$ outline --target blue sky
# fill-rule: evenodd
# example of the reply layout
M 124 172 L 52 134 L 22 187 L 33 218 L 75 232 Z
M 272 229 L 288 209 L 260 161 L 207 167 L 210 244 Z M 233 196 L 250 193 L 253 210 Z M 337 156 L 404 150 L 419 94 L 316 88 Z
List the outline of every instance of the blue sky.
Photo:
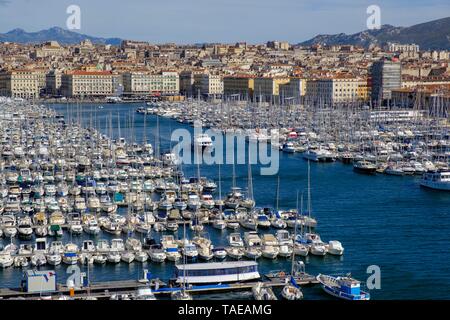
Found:
M 349 33 L 353 33 L 366 29 L 366 8 L 373 3 L 381 7 L 381 23 L 399 26 L 406 26 L 450 16 L 450 0 L 429 0 L 425 1 L 413 0 L 297 0 L 165 0 L 161 1 L 153 0 L 0 0 L 0 32 L 6 32 L 15 28 L 21 28 L 27 31 L 36 31 L 54 26 L 65 27 L 67 18 L 66 9 L 71 4 L 79 5 L 81 9 L 81 28 L 79 32 L 95 36 L 142 40 L 158 43 L 165 42 L 187 43 L 204 42 L 227 42 L 246 41 L 250 43 L 259 43 L 271 40 L 283 40 L 295 43 L 308 39 L 318 34 Z

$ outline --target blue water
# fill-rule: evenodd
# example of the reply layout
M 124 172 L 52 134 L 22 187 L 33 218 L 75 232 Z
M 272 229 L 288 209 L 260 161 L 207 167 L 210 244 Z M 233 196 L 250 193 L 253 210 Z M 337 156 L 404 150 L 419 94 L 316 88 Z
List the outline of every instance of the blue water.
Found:
M 381 271 L 381 288 L 369 291 L 373 299 L 450 299 L 450 247 L 450 194 L 419 188 L 419 177 L 403 177 L 379 175 L 370 176 L 354 173 L 351 166 L 337 163 L 311 164 L 312 211 L 318 222 L 317 230 L 324 241 L 335 239 L 341 241 L 346 250 L 343 257 L 328 256 L 320 257 L 310 256 L 303 259 L 308 273 L 342 274 L 350 272 L 356 278 L 364 282 L 369 275 L 366 271 L 369 265 L 378 265 Z M 117 117 L 119 112 L 121 121 L 121 136 L 136 140 L 143 141 L 143 116 L 135 113 L 135 108 L 140 105 L 119 104 L 115 105 L 103 105 L 102 109 L 95 105 L 79 107 L 86 126 L 92 121 L 107 134 L 108 115 L 112 115 L 113 137 L 117 137 Z M 280 208 L 295 208 L 297 190 L 302 191 L 307 187 L 307 162 L 298 154 L 289 155 L 282 152 L 280 156 Z M 144 268 L 150 269 L 153 276 L 166 280 L 172 275 L 173 263 L 167 262 L 161 264 L 139 263 L 96 266 L 90 268 L 91 281 L 103 281 L 123 279 L 137 279 Z M 277 176 L 260 176 L 258 166 L 253 167 L 254 196 L 258 206 L 275 206 Z M 161 150 L 171 148 L 170 133 L 175 128 L 190 128 L 171 119 L 159 118 Z M 22 270 L 9 268 L 0 271 L 0 287 L 18 287 Z M 273 261 L 262 258 L 258 260 L 260 274 L 277 269 L 290 270 L 290 262 L 281 257 Z M 245 299 L 250 297 L 248 292 L 202 295 L 206 299 Z M 305 299 L 330 299 L 318 286 L 303 288 Z M 222 168 L 222 193 L 228 192 L 232 182 L 232 167 L 225 164 Z M 154 145 L 156 129 L 156 116 L 146 116 L 147 140 Z M 236 165 L 236 179 L 238 186 L 245 188 L 247 184 L 247 165 Z M 225 244 L 228 230 L 220 231 L 211 228 L 207 230 L 214 244 Z M 218 180 L 218 166 L 201 165 L 201 175 Z M 76 107 L 72 105 L 53 105 L 55 109 L 67 115 L 67 110 L 71 110 L 74 117 Z M 64 282 L 66 266 L 60 265 L 55 268 L 60 280 Z M 186 176 L 196 176 L 196 166 L 183 166 Z M 88 236 L 84 235 L 72 241 L 81 243 Z M 103 233 L 100 238 L 112 238 Z M 128 124 L 134 119 L 133 128 Z

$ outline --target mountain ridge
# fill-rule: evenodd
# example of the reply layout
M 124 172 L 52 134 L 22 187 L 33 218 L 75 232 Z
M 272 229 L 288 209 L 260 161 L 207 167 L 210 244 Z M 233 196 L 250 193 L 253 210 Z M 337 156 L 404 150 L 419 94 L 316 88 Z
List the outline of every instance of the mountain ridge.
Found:
M 314 45 L 318 44 L 339 45 L 345 44 L 362 46 L 366 48 L 372 44 L 382 45 L 384 43 L 388 42 L 411 43 L 418 44 L 421 49 L 426 50 L 450 50 L 450 17 L 439 19 L 421 23 L 408 27 L 396 27 L 388 24 L 380 26 L 380 29 L 369 30 L 365 30 L 352 34 L 338 33 L 340 34 L 323 34 L 319 35 L 298 44 L 302 45 Z
M 106 38 L 91 36 L 57 27 L 51 27 L 51 28 L 33 32 L 27 32 L 21 28 L 16 28 L 4 33 L 0 33 L 0 42 L 14 42 L 24 44 L 42 43 L 48 41 L 57 41 L 61 44 L 67 45 L 68 44 L 76 44 L 84 40 L 89 40 L 95 44 L 104 44 L 119 45 L 123 39 L 117 38 Z

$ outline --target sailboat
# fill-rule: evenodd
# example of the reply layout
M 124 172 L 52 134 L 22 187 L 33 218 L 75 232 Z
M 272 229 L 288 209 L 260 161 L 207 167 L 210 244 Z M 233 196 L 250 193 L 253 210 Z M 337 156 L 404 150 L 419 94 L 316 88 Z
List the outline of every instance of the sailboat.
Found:
M 328 250 L 326 245 L 322 242 L 319 234 L 313 233 L 311 225 L 309 225 L 309 232 L 302 234 L 297 238 L 300 243 L 305 244 L 309 246 L 309 252 L 314 255 L 318 256 L 322 256 L 326 255 Z M 311 211 L 311 196 L 310 167 L 310 163 L 308 160 L 308 189 L 307 187 L 308 195 L 308 217 L 310 217 Z
M 295 250 L 293 250 L 291 258 L 291 267 L 290 282 L 283 287 L 281 294 L 285 299 L 290 300 L 299 300 L 303 298 L 303 295 L 294 277 L 294 268 L 295 254 Z M 297 229 L 297 223 L 295 226 L 294 234 L 294 238 L 295 240 Z M 297 193 L 297 213 L 298 211 L 298 191 Z
M 221 198 L 221 168 L 219 163 L 219 199 L 216 203 L 219 207 L 218 217 L 213 221 L 213 227 L 216 229 L 221 230 L 225 229 L 227 225 L 226 224 L 225 220 L 223 218 L 223 214 L 222 210 L 223 206 L 223 202 Z
M 280 183 L 280 179 L 278 175 L 277 182 L 276 202 L 275 209 L 276 209 L 275 214 L 270 223 L 271 223 L 271 226 L 278 229 L 282 229 L 286 228 L 287 224 L 280 216 L 279 213 L 279 206 L 278 208 L 279 200 L 279 195 Z
M 249 154 L 248 167 L 248 187 L 247 196 L 246 198 L 241 200 L 240 205 L 239 203 L 240 206 L 250 210 L 251 209 L 255 206 L 255 203 L 253 195 L 252 175 L 252 173 L 250 161 L 250 156 Z
M 178 290 L 171 293 L 171 299 L 174 300 L 184 300 L 188 301 L 189 300 L 193 300 L 191 295 L 187 292 L 186 291 L 186 270 L 185 266 L 186 266 L 187 255 L 185 254 L 183 254 L 183 281 L 182 285 L 181 290 Z M 184 235 L 185 233 L 185 228 L 184 230 Z

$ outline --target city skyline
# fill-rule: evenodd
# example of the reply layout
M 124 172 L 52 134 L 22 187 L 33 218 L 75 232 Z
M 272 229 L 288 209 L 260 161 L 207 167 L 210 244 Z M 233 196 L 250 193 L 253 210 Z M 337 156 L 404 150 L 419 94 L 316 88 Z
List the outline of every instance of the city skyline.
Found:
M 281 0 L 276 2 L 248 0 L 243 1 L 231 0 L 218 0 L 213 3 L 205 0 L 196 0 L 189 3 L 177 0 L 167 2 L 153 1 L 149 2 L 137 0 L 125 6 L 116 0 L 110 0 L 106 9 L 104 3 L 67 0 L 60 1 L 48 0 L 37 2 L 29 0 L 18 0 L 14 1 L 2 0 L 0 4 L 0 32 L 6 32 L 19 27 L 31 33 L 55 26 L 66 28 L 66 21 L 69 15 L 65 12 L 68 6 L 75 4 L 81 8 L 81 29 L 72 31 L 99 37 L 115 37 L 161 43 L 172 42 L 183 44 L 209 42 L 227 42 L 246 41 L 252 43 L 259 43 L 274 39 L 296 43 L 307 40 L 319 34 L 330 34 L 341 33 L 352 34 L 366 29 L 367 7 L 373 4 L 372 1 L 338 1 L 330 0 L 314 4 L 308 1 Z M 408 26 L 445 17 L 450 11 L 450 4 L 440 0 L 435 0 L 425 5 L 418 1 L 408 1 L 409 10 L 401 10 L 407 3 L 402 0 L 395 3 L 379 0 L 377 4 L 381 10 L 381 24 L 390 24 L 396 26 Z M 333 21 L 333 23 L 317 23 L 317 21 Z

